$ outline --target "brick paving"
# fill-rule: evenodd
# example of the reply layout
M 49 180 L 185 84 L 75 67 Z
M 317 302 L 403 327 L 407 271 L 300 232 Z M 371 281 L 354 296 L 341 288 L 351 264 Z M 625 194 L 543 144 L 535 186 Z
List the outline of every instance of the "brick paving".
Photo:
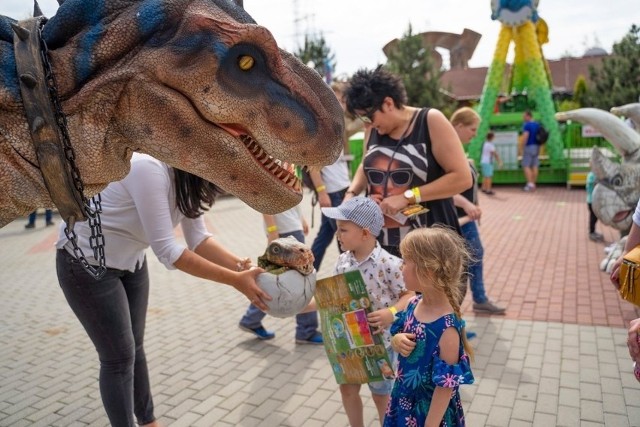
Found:
M 632 305 L 621 300 L 598 267 L 605 244 L 588 241 L 585 190 L 546 186 L 529 195 L 514 187 L 497 187 L 494 198 L 480 194 L 484 215 L 480 229 L 485 248 L 485 274 L 488 294 L 509 306 L 506 316 L 473 316 L 469 296 L 463 307 L 470 330 L 476 332 L 475 384 L 460 388 L 469 426 L 640 426 L 640 384 L 633 377 L 625 342 L 627 321 L 640 315 Z M 293 319 L 265 318 L 265 326 L 276 331 L 276 339 L 263 343 L 236 328 L 248 301 L 230 287 L 200 280 L 176 271 L 168 271 L 151 255 L 149 259 L 152 281 L 146 344 L 157 416 L 166 426 L 347 426 L 338 391 L 322 347 L 295 345 Z M 25 230 L 23 218 L 0 229 L 0 421 L 0 426 L 108 426 L 97 386 L 97 363 L 94 349 L 63 298 L 55 276 L 53 243 L 57 232 L 38 218 L 36 230 Z M 239 255 L 256 257 L 265 249 L 260 215 L 233 198 L 222 198 L 206 218 L 216 238 Z M 374 406 L 364 386 L 366 424 L 378 426 Z M 337 251 L 332 244 L 318 276 L 330 274 Z M 618 237 L 614 229 L 600 228 L 608 243 Z

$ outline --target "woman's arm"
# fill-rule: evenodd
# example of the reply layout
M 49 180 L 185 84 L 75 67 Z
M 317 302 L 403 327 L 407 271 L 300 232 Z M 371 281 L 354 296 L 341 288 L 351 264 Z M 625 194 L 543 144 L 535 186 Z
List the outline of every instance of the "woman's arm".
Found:
M 255 280 L 258 275 L 265 271 L 259 268 L 237 272 L 238 257 L 232 254 L 212 238 L 207 238 L 193 251 L 185 249 L 181 256 L 175 261 L 174 266 L 180 270 L 193 276 L 233 286 L 247 297 L 251 302 L 262 310 L 269 309 L 263 301 L 268 301 L 272 298 L 265 292 L 260 289 Z
M 366 188 L 367 182 L 362 162 L 358 167 L 355 173 L 350 185 L 346 191 L 344 201 L 346 201 L 353 197 L 363 192 Z
M 444 169 L 444 174 L 439 178 L 429 183 L 418 187 L 421 202 L 449 198 L 466 190 L 472 186 L 473 182 L 468 163 L 458 136 L 452 125 L 440 111 L 431 108 L 426 118 L 428 124 L 432 151 L 437 163 Z M 384 213 L 393 215 L 411 203 L 402 193 L 385 198 L 380 205 Z
M 427 118 L 431 140 L 432 151 L 436 160 L 444 171 L 444 175 L 438 179 L 421 187 L 421 199 L 424 201 L 442 199 L 461 193 L 473 185 L 470 169 L 459 138 L 454 128 L 443 114 L 439 110 L 430 109 Z

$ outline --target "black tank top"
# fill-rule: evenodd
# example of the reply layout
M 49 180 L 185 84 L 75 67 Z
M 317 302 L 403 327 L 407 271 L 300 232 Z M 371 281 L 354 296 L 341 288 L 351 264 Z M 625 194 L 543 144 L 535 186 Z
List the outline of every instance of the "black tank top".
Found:
M 413 129 L 401 142 L 386 135 L 379 135 L 375 129 L 371 132 L 366 155 L 363 160 L 363 164 L 368 185 L 367 190 L 369 194 L 383 194 L 386 185 L 387 192 L 386 196 L 398 194 L 402 194 L 405 190 L 432 182 L 444 175 L 444 170 L 437 162 L 432 152 L 430 135 L 426 119 L 429 109 L 425 108 L 419 111 Z M 439 224 L 448 226 L 461 233 L 453 203 L 452 198 L 447 198 L 421 203 L 430 210 L 425 214 L 413 217 L 405 224 L 401 225 L 385 216 L 385 225 L 380 240 L 384 246 L 398 246 L 400 241 L 411 229 Z

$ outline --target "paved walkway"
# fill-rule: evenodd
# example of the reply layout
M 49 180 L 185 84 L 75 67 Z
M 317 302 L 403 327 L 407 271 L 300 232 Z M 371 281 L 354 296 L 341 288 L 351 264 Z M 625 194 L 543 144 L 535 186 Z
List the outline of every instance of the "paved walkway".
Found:
M 625 343 L 625 325 L 640 314 L 632 305 L 620 300 L 604 274 L 597 270 L 605 244 L 592 243 L 586 236 L 587 213 L 584 190 L 547 187 L 528 195 L 516 188 L 498 187 L 496 197 L 480 196 L 485 216 L 480 227 L 485 247 L 485 272 L 488 294 L 509 305 L 506 317 L 474 316 L 468 300 L 464 306 L 469 328 L 477 333 L 474 372 L 477 384 L 460 388 L 469 426 L 640 426 L 640 384 L 634 379 Z M 347 426 L 347 420 L 323 348 L 294 344 L 294 320 L 267 318 L 264 325 L 278 333 L 275 340 L 261 343 L 236 327 L 248 301 L 229 287 L 192 278 L 178 271 L 168 271 L 150 255 L 152 286 L 146 343 L 157 415 L 166 426 L 309 426 Z M 0 230 L 0 426 L 108 426 L 98 392 L 96 356 L 91 344 L 63 298 L 55 276 L 53 243 L 57 232 L 38 219 L 36 230 L 24 230 L 24 218 Z M 215 236 L 237 254 L 256 258 L 265 248 L 260 215 L 233 198 L 223 198 L 206 217 Z M 369 392 L 363 390 L 367 425 L 378 426 Z M 330 273 L 337 251 L 333 244 L 319 274 L 322 278 Z M 601 230 L 609 243 L 618 235 L 612 229 Z

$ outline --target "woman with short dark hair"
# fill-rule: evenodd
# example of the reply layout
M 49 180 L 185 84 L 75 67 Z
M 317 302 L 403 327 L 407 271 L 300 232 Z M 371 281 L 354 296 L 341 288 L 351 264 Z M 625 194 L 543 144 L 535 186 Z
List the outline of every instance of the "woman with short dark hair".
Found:
M 439 224 L 447 225 L 461 233 L 451 197 L 471 187 L 472 182 L 468 164 L 458 136 L 447 118 L 437 109 L 407 106 L 406 91 L 401 79 L 380 66 L 373 70 L 358 70 L 351 79 L 346 94 L 347 110 L 364 122 L 370 134 L 368 139 L 366 153 L 347 193 L 347 199 L 365 190 L 380 206 L 385 216 L 385 225 L 380 236 L 381 247 L 399 257 L 399 242 L 411 229 Z M 429 211 L 406 218 L 402 213 L 403 209 L 418 203 Z

